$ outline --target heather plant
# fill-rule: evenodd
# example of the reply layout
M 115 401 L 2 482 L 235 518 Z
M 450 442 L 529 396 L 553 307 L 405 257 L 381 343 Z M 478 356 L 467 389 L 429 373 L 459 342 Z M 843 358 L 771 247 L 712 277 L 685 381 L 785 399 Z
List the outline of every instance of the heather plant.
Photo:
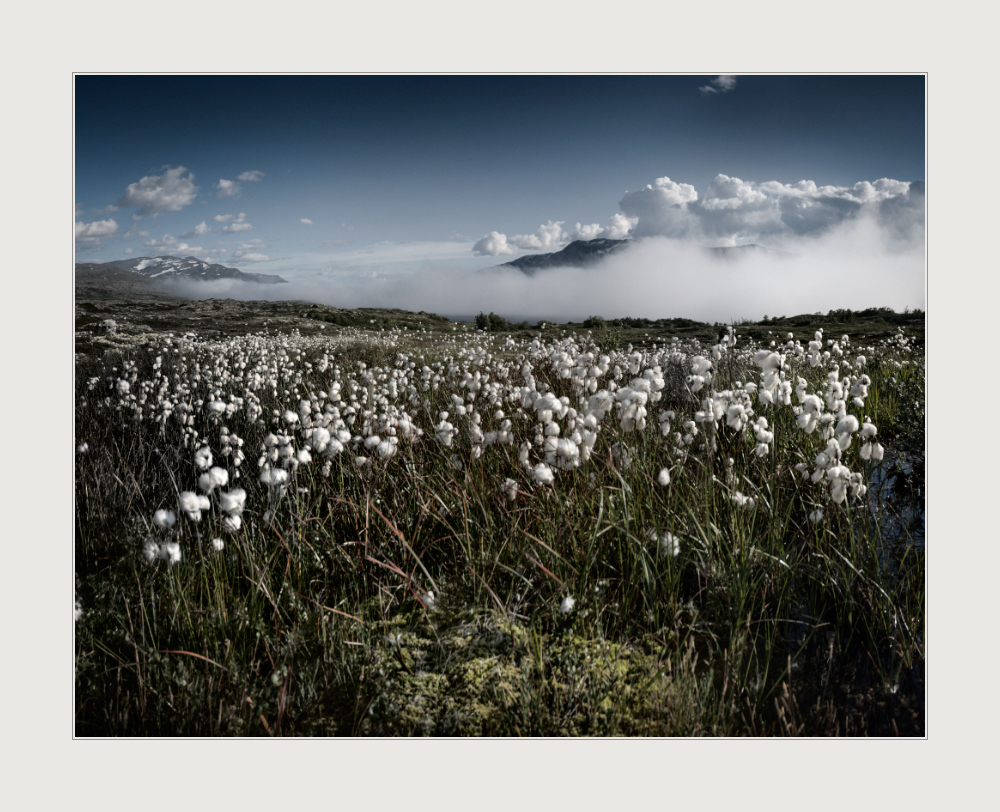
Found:
M 489 314 L 476 331 L 460 324 L 409 329 L 344 326 L 320 336 L 261 332 L 217 341 L 173 334 L 78 362 L 76 390 L 76 722 L 79 735 L 636 735 L 911 734 L 923 732 L 924 566 L 921 489 L 896 487 L 921 459 L 923 355 L 905 328 L 872 341 L 815 330 L 809 339 L 749 339 L 730 326 L 708 341 L 676 337 L 620 346 L 601 332 L 539 329 L 522 336 L 504 334 Z

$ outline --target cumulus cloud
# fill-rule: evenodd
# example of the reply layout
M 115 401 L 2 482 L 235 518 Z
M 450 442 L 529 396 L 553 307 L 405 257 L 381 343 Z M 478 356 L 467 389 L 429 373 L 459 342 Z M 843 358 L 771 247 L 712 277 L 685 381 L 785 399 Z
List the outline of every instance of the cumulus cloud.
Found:
M 312 225 L 314 224 L 312 220 L 307 218 L 300 218 L 300 222 L 307 225 Z
M 625 215 L 636 219 L 633 235 L 638 238 L 654 236 L 685 238 L 712 245 L 731 245 L 758 241 L 778 248 L 797 237 L 820 235 L 845 222 L 860 218 L 872 217 L 887 227 L 900 239 L 922 239 L 923 217 L 923 186 L 885 178 L 872 182 L 862 181 L 848 187 L 828 185 L 820 186 L 810 179 L 788 184 L 775 181 L 757 183 L 719 173 L 701 196 L 693 186 L 662 177 L 638 192 L 627 193 L 618 204 Z
M 510 238 L 510 243 L 516 247 L 525 250 L 539 250 L 550 251 L 557 250 L 568 242 L 569 237 L 561 228 L 564 221 L 555 222 L 550 220 L 547 224 L 540 226 L 536 233 L 527 235 L 516 235 Z
M 200 222 L 192 231 L 186 232 L 180 235 L 181 238 L 190 238 L 203 235 L 207 233 L 211 230 L 205 221 Z
M 234 233 L 248 231 L 252 230 L 252 225 L 246 221 L 246 214 L 242 212 L 233 219 L 232 215 L 225 216 L 225 220 L 221 220 L 223 222 L 231 220 L 228 224 L 221 229 L 225 233 Z M 219 216 L 214 219 L 220 220 Z
M 217 196 L 221 198 L 228 197 L 234 197 L 238 196 L 242 186 L 236 181 L 221 179 L 214 185 L 217 190 Z
M 493 230 L 474 244 L 473 249 L 474 254 L 478 256 L 491 256 L 510 255 L 514 253 L 514 249 L 508 244 L 506 235 Z
M 516 249 L 549 252 L 558 251 L 572 241 L 579 240 L 587 241 L 598 238 L 625 239 L 636 222 L 636 218 L 617 213 L 612 216 L 603 228 L 598 224 L 583 224 L 577 222 L 571 234 L 562 229 L 563 221 L 551 221 L 539 227 L 536 233 L 528 235 L 517 235 L 509 238 L 504 234 L 494 230 L 473 245 L 473 253 L 478 256 L 496 256 L 513 254 Z
M 240 263 L 246 263 L 265 262 L 270 260 L 269 256 L 261 252 L 254 247 L 246 247 L 236 250 L 233 254 L 233 260 Z
M 117 205 L 123 207 L 137 206 L 140 215 L 157 215 L 165 211 L 179 211 L 183 206 L 191 203 L 196 196 L 199 188 L 193 184 L 194 175 L 182 166 L 167 168 L 163 175 L 153 175 L 144 177 L 139 181 L 128 186 L 124 195 L 117 201 Z
M 80 243 L 99 244 L 100 238 L 116 234 L 118 230 L 118 223 L 113 219 L 107 219 L 88 223 L 84 223 L 79 221 L 75 222 L 75 240 Z
M 614 239 L 619 240 L 628 238 L 630 232 L 637 222 L 637 219 L 628 217 L 620 213 L 617 213 L 612 216 L 599 236 L 609 239 Z
M 192 254 L 200 253 L 204 251 L 204 247 L 190 245 L 169 234 L 165 234 L 161 239 L 152 239 L 144 243 L 145 247 L 158 251 L 163 251 L 175 254 L 181 253 Z
M 577 221 L 573 234 L 573 239 L 588 241 L 596 238 L 602 231 L 602 227 L 598 224 L 583 225 Z
M 261 170 L 250 170 L 242 173 L 238 176 L 238 180 L 244 182 L 256 182 L 260 181 L 264 174 Z
M 699 89 L 703 95 L 728 92 L 736 87 L 736 76 L 723 74 L 712 80 L 710 84 L 700 87 Z
M 719 173 L 701 195 L 693 185 L 663 176 L 636 192 L 627 192 L 619 203 L 620 212 L 611 216 L 604 227 L 577 222 L 571 234 L 562 229 L 563 221 L 550 221 L 533 234 L 509 236 L 494 230 L 474 244 L 473 253 L 478 256 L 508 256 L 518 250 L 554 252 L 572 240 L 615 239 L 661 237 L 691 241 L 704 246 L 731 246 L 750 243 L 785 249 L 800 237 L 814 238 L 855 220 L 873 219 L 885 237 L 900 244 L 924 241 L 925 190 L 923 182 L 906 182 L 888 178 L 858 182 L 850 186 L 820 185 L 810 179 L 788 184 L 777 181 L 755 182 Z

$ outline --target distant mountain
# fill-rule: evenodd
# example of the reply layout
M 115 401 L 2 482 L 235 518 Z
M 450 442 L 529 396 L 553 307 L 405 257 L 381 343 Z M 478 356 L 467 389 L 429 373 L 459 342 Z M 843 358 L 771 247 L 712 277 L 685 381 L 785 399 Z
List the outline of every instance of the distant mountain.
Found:
M 515 268 L 529 276 L 534 276 L 539 270 L 564 266 L 585 267 L 612 253 L 618 253 L 635 241 L 598 238 L 587 241 L 574 241 L 558 252 L 541 254 L 530 254 L 486 270 L 497 270 L 509 267 Z M 777 249 L 769 248 L 755 244 L 708 248 L 704 249 L 714 257 L 733 260 L 752 255 L 764 255 L 778 257 L 789 257 L 793 254 Z
M 231 279 L 262 284 L 271 284 L 288 283 L 278 275 L 248 273 L 219 264 L 210 264 L 193 257 L 156 256 L 132 258 L 93 265 L 97 267 L 104 265 L 139 274 L 146 277 L 164 280 L 191 279 L 202 281 L 222 279 Z
M 530 254 L 500 265 L 496 268 L 513 267 L 532 277 L 539 270 L 551 267 L 570 266 L 581 267 L 595 262 L 608 255 L 620 251 L 632 241 L 600 238 L 587 241 L 575 240 L 558 252 L 542 254 Z

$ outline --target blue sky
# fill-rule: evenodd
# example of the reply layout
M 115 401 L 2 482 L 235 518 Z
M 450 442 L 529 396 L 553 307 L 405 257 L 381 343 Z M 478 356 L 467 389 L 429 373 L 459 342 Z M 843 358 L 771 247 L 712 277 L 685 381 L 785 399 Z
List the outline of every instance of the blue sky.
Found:
M 193 255 L 241 268 L 293 277 L 414 268 L 429 262 L 451 267 L 480 268 L 536 250 L 556 250 L 575 236 L 680 235 L 708 244 L 781 241 L 779 234 L 713 224 L 710 229 L 656 225 L 645 201 L 636 199 L 626 214 L 621 201 L 651 184 L 669 207 L 678 188 L 682 206 L 710 195 L 718 175 L 740 180 L 753 195 L 767 182 L 789 185 L 805 180 L 844 190 L 883 178 L 906 182 L 924 180 L 924 76 L 259 76 L 80 76 L 75 77 L 75 188 L 78 262 L 158 254 Z M 482 240 L 495 232 L 506 241 Z

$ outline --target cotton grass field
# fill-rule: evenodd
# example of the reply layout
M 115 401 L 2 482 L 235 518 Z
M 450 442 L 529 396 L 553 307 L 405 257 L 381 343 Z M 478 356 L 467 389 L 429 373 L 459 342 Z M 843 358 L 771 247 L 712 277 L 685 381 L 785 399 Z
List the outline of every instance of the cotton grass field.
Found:
M 78 736 L 629 736 L 924 735 L 925 582 L 923 520 L 923 324 L 845 330 L 770 322 L 707 329 L 698 335 L 620 329 L 595 317 L 589 324 L 481 331 L 468 324 L 337 326 L 309 331 L 269 327 L 229 337 L 162 331 L 77 355 L 75 396 L 75 731 Z

